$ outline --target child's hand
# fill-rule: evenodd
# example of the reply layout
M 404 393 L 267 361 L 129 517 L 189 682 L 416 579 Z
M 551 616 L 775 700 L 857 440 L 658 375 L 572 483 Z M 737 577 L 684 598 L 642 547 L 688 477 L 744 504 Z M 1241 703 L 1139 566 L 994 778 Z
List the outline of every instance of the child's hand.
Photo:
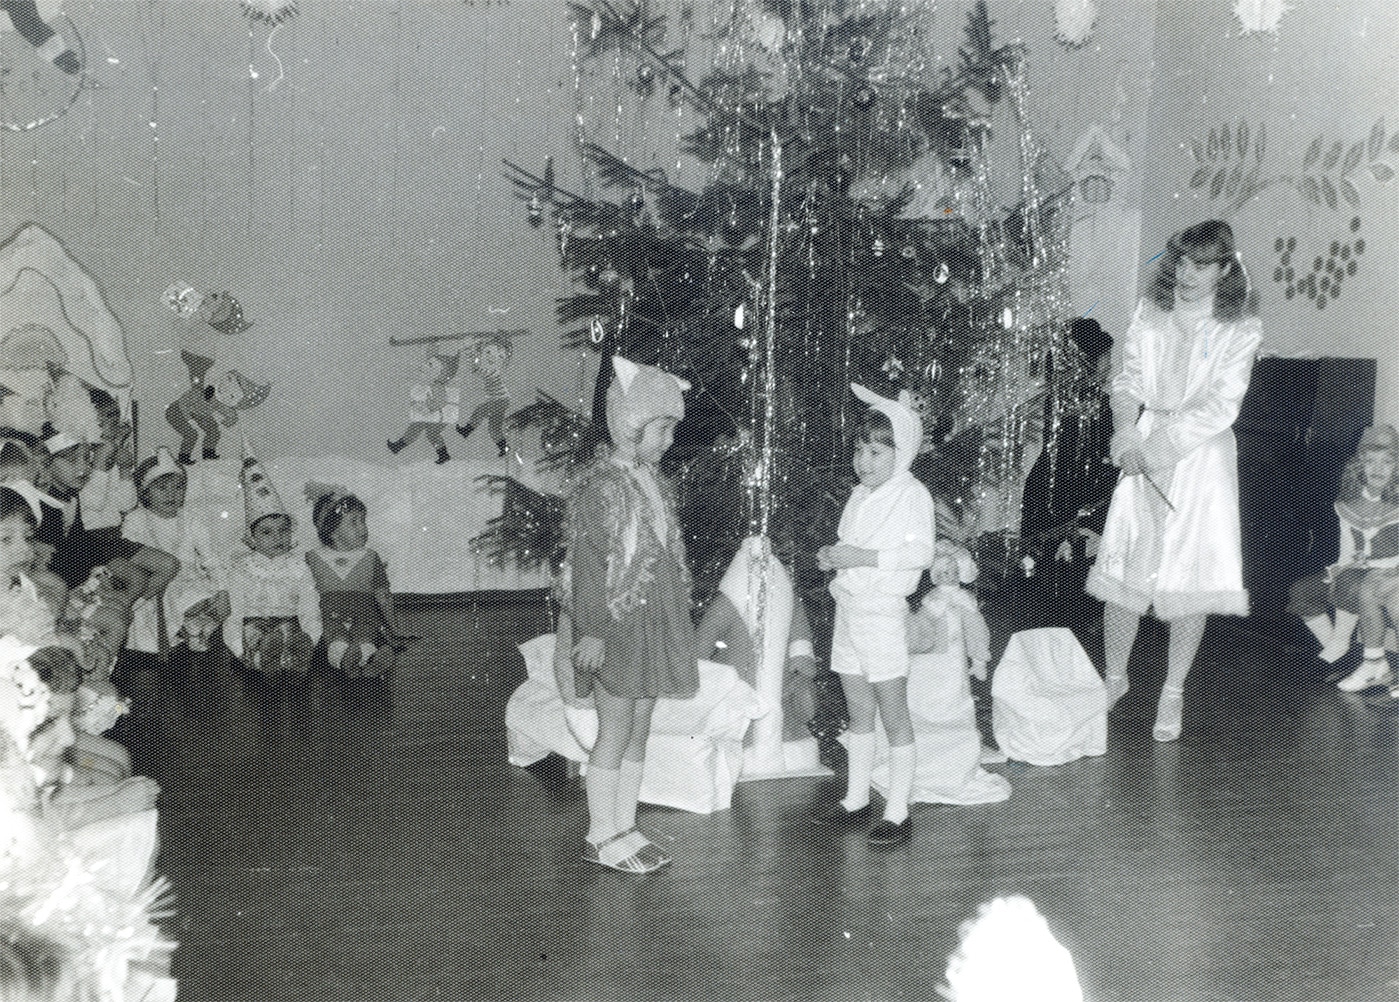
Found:
M 1124 451 L 1119 464 L 1123 474 L 1129 476 L 1147 473 L 1149 468 L 1144 452 L 1138 448 L 1132 448 Z
M 574 667 L 594 671 L 602 669 L 604 654 L 604 641 L 600 638 L 586 636 L 578 638 L 574 646 L 573 653 Z

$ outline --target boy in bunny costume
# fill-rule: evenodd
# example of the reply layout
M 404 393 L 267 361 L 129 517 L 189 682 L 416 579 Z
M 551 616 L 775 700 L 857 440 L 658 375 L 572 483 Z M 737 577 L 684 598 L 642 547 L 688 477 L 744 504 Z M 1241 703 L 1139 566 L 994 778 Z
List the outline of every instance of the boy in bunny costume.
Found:
M 846 798 L 818 820 L 843 827 L 862 826 L 870 817 L 871 774 L 874 762 L 876 709 L 890 744 L 890 787 L 883 819 L 868 832 L 872 846 L 893 846 L 908 843 L 911 833 L 907 810 L 915 768 L 915 744 L 906 695 L 909 661 L 906 626 L 908 599 L 934 555 L 934 507 L 929 491 L 909 472 L 922 440 L 923 425 L 904 392 L 899 400 L 886 399 L 861 386 L 851 384 L 855 396 L 871 406 L 859 429 L 853 464 L 859 480 L 844 509 L 838 528 L 839 543 L 818 550 L 819 567 L 837 572 L 829 588 L 837 606 L 830 667 L 840 675 L 850 713 L 848 785 Z

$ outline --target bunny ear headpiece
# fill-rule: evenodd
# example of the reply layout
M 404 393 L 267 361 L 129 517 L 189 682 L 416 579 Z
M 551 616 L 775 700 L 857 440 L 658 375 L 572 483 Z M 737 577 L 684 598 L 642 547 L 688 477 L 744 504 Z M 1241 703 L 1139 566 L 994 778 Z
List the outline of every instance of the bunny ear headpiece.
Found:
M 896 464 L 899 470 L 909 470 L 917 454 L 923 438 L 923 427 L 921 419 L 912 406 L 912 395 L 906 390 L 901 391 L 897 400 L 882 397 L 865 387 L 852 383 L 851 389 L 855 396 L 875 410 L 885 414 L 891 422 L 895 444 Z
M 614 441 L 634 439 L 648 422 L 660 417 L 683 418 L 685 411 L 683 393 L 691 388 L 688 382 L 653 366 L 641 365 L 621 357 L 613 357 L 615 378 L 607 391 L 607 424 Z

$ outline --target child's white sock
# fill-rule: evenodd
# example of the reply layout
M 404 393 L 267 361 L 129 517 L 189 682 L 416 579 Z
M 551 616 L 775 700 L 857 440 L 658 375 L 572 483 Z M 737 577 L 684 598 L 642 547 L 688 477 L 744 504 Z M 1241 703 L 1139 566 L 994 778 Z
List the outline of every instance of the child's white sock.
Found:
M 914 743 L 891 747 L 889 753 L 889 766 L 890 770 L 889 789 L 884 815 L 884 819 L 896 824 L 901 823 L 907 818 L 916 762 Z
M 589 829 L 586 839 L 595 845 L 617 833 L 614 822 L 619 776 L 619 771 L 590 765 L 586 778 L 586 794 L 589 812 Z
M 348 643 L 343 640 L 336 640 L 329 643 L 327 647 L 327 659 L 332 669 L 339 669 L 343 660 L 345 654 L 348 649 Z
M 847 795 L 841 802 L 846 811 L 856 811 L 869 804 L 871 779 L 875 754 L 875 735 L 872 731 L 867 733 L 850 732 L 848 739 L 847 751 L 848 763 Z
M 1338 609 L 1335 613 L 1335 619 L 1332 636 L 1324 645 L 1318 656 L 1328 663 L 1334 663 L 1349 652 L 1359 616 L 1354 613 Z
M 613 820 L 616 832 L 623 832 L 635 827 L 638 801 L 644 767 L 644 762 L 624 758 L 620 766 L 614 806 Z

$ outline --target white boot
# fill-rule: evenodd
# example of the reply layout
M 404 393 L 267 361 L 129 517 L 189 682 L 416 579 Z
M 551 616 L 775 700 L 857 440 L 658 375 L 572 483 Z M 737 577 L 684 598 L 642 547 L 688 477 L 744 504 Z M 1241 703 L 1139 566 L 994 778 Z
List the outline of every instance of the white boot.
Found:
M 1355 629 L 1358 622 L 1358 614 L 1338 609 L 1335 613 L 1335 620 L 1330 639 L 1324 642 L 1318 657 L 1328 663 L 1334 663 L 1349 652 Z
M 1387 684 L 1393 679 L 1383 648 L 1367 648 L 1365 650 L 1365 658 L 1355 670 L 1337 683 L 1337 687 L 1343 691 L 1358 692 L 1373 686 Z

